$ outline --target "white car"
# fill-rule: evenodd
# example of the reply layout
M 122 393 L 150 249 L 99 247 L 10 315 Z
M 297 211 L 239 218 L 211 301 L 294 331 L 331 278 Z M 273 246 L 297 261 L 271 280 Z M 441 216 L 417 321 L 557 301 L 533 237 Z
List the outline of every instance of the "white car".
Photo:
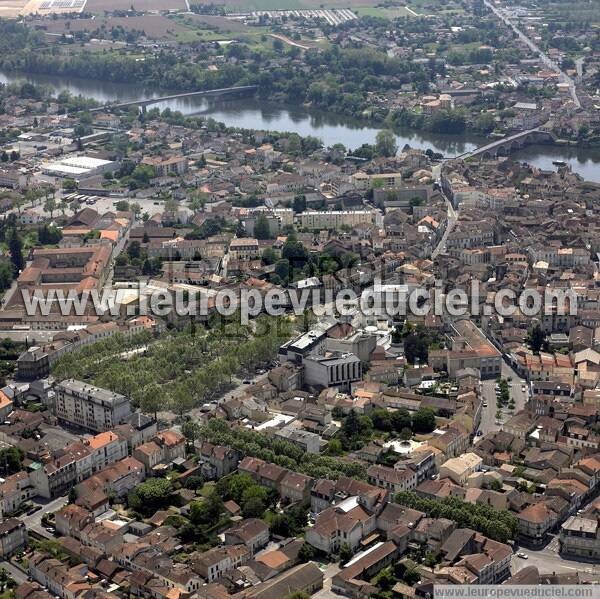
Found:
M 482 406 L 485 408 L 489 407 L 488 406 L 488 403 L 487 402 L 483 402 Z
M 518 558 L 524 559 L 528 559 L 528 555 L 526 553 L 522 552 L 519 552 L 516 554 Z

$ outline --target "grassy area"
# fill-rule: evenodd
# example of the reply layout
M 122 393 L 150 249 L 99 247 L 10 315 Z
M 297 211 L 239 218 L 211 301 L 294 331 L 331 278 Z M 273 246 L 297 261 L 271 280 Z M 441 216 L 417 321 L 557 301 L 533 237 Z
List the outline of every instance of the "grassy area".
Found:
M 361 16 L 383 17 L 391 20 L 394 19 L 404 17 L 414 17 L 414 10 L 410 10 L 406 7 L 400 7 L 386 8 L 375 6 L 359 6 L 354 9 Z

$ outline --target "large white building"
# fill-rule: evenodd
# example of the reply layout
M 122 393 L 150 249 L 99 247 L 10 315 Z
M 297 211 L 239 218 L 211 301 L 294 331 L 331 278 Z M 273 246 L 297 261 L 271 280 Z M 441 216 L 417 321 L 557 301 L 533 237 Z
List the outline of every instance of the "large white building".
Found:
M 131 414 L 131 408 L 129 400 L 123 395 L 99 388 L 84 382 L 72 379 L 68 379 L 57 385 L 54 407 L 55 414 L 59 420 L 90 431 L 99 432 L 110 430 L 116 426 L 126 422 Z
M 63 158 L 59 160 L 43 164 L 42 169 L 43 173 L 48 175 L 60 177 L 70 178 L 78 180 L 118 169 L 118 165 L 116 162 L 83 156 L 72 156 Z

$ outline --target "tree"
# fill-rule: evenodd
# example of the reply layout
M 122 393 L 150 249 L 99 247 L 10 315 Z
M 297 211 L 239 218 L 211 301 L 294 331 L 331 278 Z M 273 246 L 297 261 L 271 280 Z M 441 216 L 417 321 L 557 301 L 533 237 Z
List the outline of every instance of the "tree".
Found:
M 285 259 L 279 259 L 275 264 L 275 274 L 280 278 L 282 282 L 286 283 L 290 276 L 290 264 L 289 260 Z
M 151 383 L 144 388 L 139 399 L 139 406 L 142 412 L 146 413 L 153 414 L 156 421 L 157 417 L 157 413 L 164 405 L 164 392 L 158 383 Z
M 13 269 L 9 262 L 4 261 L 0 263 L 0 291 L 3 291 L 9 288 L 12 282 L 13 278 Z
M 327 455 L 338 456 L 343 453 L 343 447 L 341 441 L 338 439 L 332 439 L 328 442 L 327 449 Z
M 158 478 L 151 478 L 138 485 L 128 496 L 128 506 L 135 510 L 145 513 L 152 513 L 167 506 L 171 500 L 172 486 L 169 480 Z
M 242 512 L 245 518 L 262 518 L 266 509 L 265 503 L 258 497 L 252 497 L 243 503 L 242 508 Z
M 115 204 L 116 211 L 125 212 L 129 211 L 130 207 L 129 201 L 125 200 L 118 200 Z
M 340 559 L 340 563 L 344 564 L 345 563 L 347 562 L 352 558 L 353 554 L 352 550 L 349 544 L 345 542 L 341 544 L 339 555 Z
M 344 434 L 350 438 L 357 436 L 361 433 L 361 428 L 360 421 L 357 414 L 354 409 L 351 409 L 348 414 L 342 426 L 342 430 Z
M 539 354 L 545 340 L 545 335 L 539 324 L 536 324 L 532 329 L 529 336 L 530 345 L 532 350 L 535 354 Z
M 265 240 L 271 238 L 270 226 L 267 218 L 265 214 L 260 214 L 257 219 L 255 224 L 254 231 L 254 235 L 256 239 L 261 240 Z
M 181 429 L 182 433 L 185 437 L 190 446 L 193 447 L 196 439 L 200 438 L 201 426 L 195 421 L 190 419 L 185 421 L 182 425 Z
M 266 489 L 257 485 L 252 485 L 243 492 L 241 499 L 241 506 L 243 515 L 248 518 L 249 517 L 262 518 L 267 506 L 268 493 Z
M 73 179 L 67 178 L 62 181 L 62 184 L 63 190 L 70 192 L 77 190 L 78 186 L 77 182 Z
M 178 413 L 182 416 L 186 412 L 192 408 L 194 404 L 194 400 L 191 394 L 185 385 L 180 384 L 174 389 L 173 393 L 172 398 L 174 406 Z
M 50 217 L 53 218 L 53 214 L 56 209 L 57 205 L 55 199 L 50 197 L 51 198 L 47 198 L 44 204 L 44 209 L 45 211 L 50 213 Z
M 68 503 L 71 504 L 75 503 L 77 499 L 78 495 L 76 490 L 75 487 L 71 487 L 68 497 Z
M 409 363 L 414 364 L 417 360 L 424 364 L 428 359 L 428 346 L 427 339 L 423 338 L 423 336 L 411 333 L 404 338 L 404 352 L 406 359 Z
M 393 427 L 392 423 L 391 414 L 385 409 L 375 409 L 370 415 L 373 425 L 377 429 L 383 431 L 391 431 Z
M 300 548 L 298 554 L 298 558 L 301 562 L 305 562 L 312 561 L 315 556 L 315 550 L 312 545 L 305 542 Z
M 22 461 L 24 456 L 23 451 L 16 447 L 13 446 L 0 450 L 0 468 L 5 475 L 15 473 L 21 470 Z
M 431 408 L 421 408 L 412 415 L 412 428 L 415 433 L 428 433 L 434 431 L 436 426 L 435 413 Z
M 405 429 L 411 430 L 412 426 L 412 421 L 410 413 L 406 408 L 401 408 L 391 413 L 391 420 L 394 430 L 399 432 Z
M 262 255 L 262 260 L 266 265 L 270 265 L 275 263 L 278 259 L 278 255 L 277 251 L 270 247 L 266 247 Z
M 9 232 L 8 243 L 10 258 L 14 268 L 15 274 L 17 274 L 25 267 L 25 261 L 22 252 L 22 242 L 17 230 L 16 227 L 12 227 Z
M 188 477 L 185 481 L 184 486 L 187 489 L 197 490 L 201 488 L 204 484 L 204 480 L 202 476 L 198 475 L 193 475 Z
M 376 153 L 381 156 L 388 157 L 395 156 L 398 150 L 395 134 L 390 130 L 384 129 L 379 131 L 376 137 L 376 146 L 375 144 Z
M 133 240 L 129 245 L 127 251 L 127 253 L 131 259 L 136 259 L 140 257 L 140 242 L 136 240 Z
M 293 209 L 294 213 L 301 213 L 305 211 L 307 207 L 306 196 L 301 194 L 294 197 L 293 204 Z

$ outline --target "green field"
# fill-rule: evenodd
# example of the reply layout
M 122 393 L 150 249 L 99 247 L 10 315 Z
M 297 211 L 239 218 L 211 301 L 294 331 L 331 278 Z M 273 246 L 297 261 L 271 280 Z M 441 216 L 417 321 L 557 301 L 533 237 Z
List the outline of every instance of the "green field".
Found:
M 413 17 L 417 15 L 414 14 L 419 12 L 409 7 L 399 7 L 387 8 L 371 6 L 358 6 L 353 9 L 361 16 L 381 17 L 389 19 L 394 19 L 404 17 Z

